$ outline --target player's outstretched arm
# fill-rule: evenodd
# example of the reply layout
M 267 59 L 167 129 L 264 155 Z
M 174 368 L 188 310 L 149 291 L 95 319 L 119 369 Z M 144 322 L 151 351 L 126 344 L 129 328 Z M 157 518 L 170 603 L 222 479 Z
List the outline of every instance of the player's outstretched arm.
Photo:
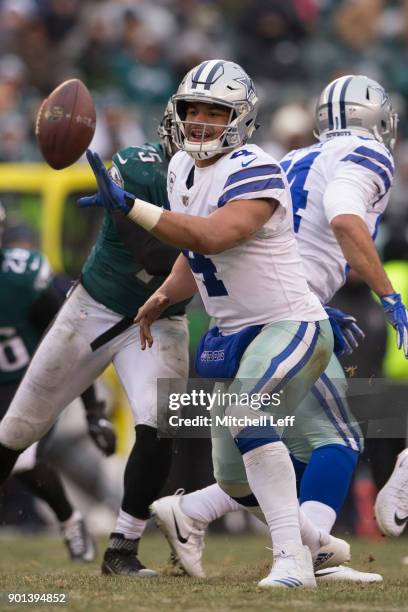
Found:
M 188 249 L 201 254 L 209 255 L 218 253 L 231 248 L 246 240 L 270 219 L 279 202 L 273 200 L 242 200 L 230 202 L 205 218 L 166 211 L 152 204 L 139 199 L 115 184 L 98 155 L 87 150 L 87 158 L 95 175 L 98 185 L 99 192 L 93 196 L 81 198 L 78 202 L 79 207 L 99 206 L 110 210 L 119 210 L 163 242 L 178 248 Z
M 408 320 L 407 311 L 401 300 L 401 296 L 396 293 L 384 269 L 371 236 L 364 220 L 360 216 L 349 214 L 341 214 L 332 219 L 331 226 L 345 257 L 351 268 L 356 271 L 371 289 L 378 295 L 384 308 L 387 318 L 394 327 L 397 333 L 397 340 L 398 348 L 403 348 L 406 357 L 408 358 Z
M 198 291 L 197 286 L 185 256 L 180 254 L 174 264 L 171 273 L 164 282 L 139 310 L 135 318 L 134 322 L 139 324 L 139 329 L 142 351 L 147 347 L 151 347 L 153 343 L 153 339 L 150 328 L 152 323 L 159 318 L 166 308 L 172 305 L 190 298 Z

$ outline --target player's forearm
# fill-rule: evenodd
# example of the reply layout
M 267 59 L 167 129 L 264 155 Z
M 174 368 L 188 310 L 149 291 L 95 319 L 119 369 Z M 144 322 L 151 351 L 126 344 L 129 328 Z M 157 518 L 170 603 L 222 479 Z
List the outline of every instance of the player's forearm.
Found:
M 128 214 L 129 218 L 149 231 L 157 238 L 163 242 L 181 249 L 187 249 L 203 255 L 211 255 L 219 253 L 234 247 L 246 240 L 268 221 L 278 206 L 278 202 L 272 199 L 264 200 L 239 200 L 228 203 L 223 207 L 216 210 L 207 217 L 202 217 L 165 211 L 136 198 Z
M 335 234 L 337 240 L 350 267 L 357 272 L 368 286 L 380 297 L 394 293 L 393 287 L 384 269 L 374 244 L 367 227 L 363 220 L 359 217 L 355 215 L 339 215 L 333 219 L 331 226 Z
M 167 278 L 158 289 L 157 292 L 165 296 L 169 301 L 169 306 L 190 298 L 197 293 L 198 289 L 193 275 L 184 255 L 180 254 L 175 262 L 171 272 Z
M 220 248 L 220 240 L 217 240 L 217 236 L 212 233 L 211 222 L 208 218 L 199 217 L 172 212 L 164 211 L 155 227 L 153 228 L 152 233 L 158 239 L 174 247 L 191 250 L 197 253 L 210 255 L 214 253 L 214 248 Z
M 201 254 L 210 255 L 223 251 L 237 244 L 236 232 L 232 231 L 221 233 L 216 223 L 209 217 L 201 217 L 160 210 L 150 204 L 136 199 L 133 207 L 128 214 L 129 218 L 151 232 L 153 236 L 162 242 L 180 249 L 187 249 Z

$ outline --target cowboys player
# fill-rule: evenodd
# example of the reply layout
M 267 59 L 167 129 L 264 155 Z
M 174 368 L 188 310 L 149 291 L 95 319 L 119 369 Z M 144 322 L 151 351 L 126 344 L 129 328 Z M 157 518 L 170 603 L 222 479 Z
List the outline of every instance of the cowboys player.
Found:
M 47 261 L 41 253 L 33 249 L 29 241 L 18 239 L 16 232 L 11 242 L 11 227 L 7 235 L 7 246 L 0 249 L 0 419 L 3 418 L 43 333 L 58 311 L 61 301 L 58 294 L 53 287 L 53 278 Z M 92 561 L 95 556 L 95 548 L 80 512 L 73 508 L 66 495 L 60 476 L 51 465 L 38 456 L 38 444 L 34 443 L 20 455 L 12 473 L 15 478 L 31 490 L 33 494 L 47 502 L 55 514 L 60 524 L 60 528 L 71 558 L 77 561 Z M 93 387 L 89 387 L 82 396 L 88 422 L 89 432 L 95 443 L 106 455 L 114 452 L 115 437 L 112 427 L 104 417 L 104 404 L 96 399 Z M 6 217 L 4 208 L 0 203 L 0 244 Z
M 60 412 L 112 362 L 127 395 L 136 423 L 136 441 L 128 460 L 124 476 L 124 496 L 115 528 L 104 556 L 102 570 L 103 574 L 120 574 L 134 576 L 155 576 L 156 572 L 143 566 L 137 556 L 139 542 L 149 517 L 149 506 L 158 495 L 167 477 L 171 464 L 172 444 L 171 439 L 157 439 L 157 417 L 156 378 L 171 379 L 176 391 L 180 391 L 178 381 L 184 384 L 188 374 L 188 333 L 184 300 L 167 308 L 153 327 L 157 338 L 154 349 L 146 356 L 140 351 L 138 326 L 133 325 L 133 315 L 160 285 L 169 272 L 178 254 L 177 250 L 162 244 L 143 229 L 137 227 L 122 215 L 106 212 L 98 238 L 83 268 L 80 281 L 66 301 L 54 323 L 39 346 L 6 416 L 4 432 L 0 436 L 0 482 L 4 481 L 22 450 L 44 434 L 52 425 Z M 168 158 L 172 153 L 169 141 L 165 136 L 163 144 L 151 144 L 121 150 L 114 155 L 111 173 L 115 181 L 142 197 L 151 201 L 158 207 L 167 206 L 166 181 Z
M 384 271 L 373 242 L 381 216 L 388 203 L 394 170 L 392 150 L 396 135 L 397 116 L 393 113 L 386 91 L 377 83 L 363 76 L 349 75 L 336 80 L 325 87 L 318 101 L 316 115 L 319 144 L 290 152 L 281 162 L 291 186 L 295 232 L 309 284 L 323 304 L 328 303 L 345 281 L 347 267 L 351 266 L 379 296 L 387 317 L 396 329 L 398 346 L 408 353 L 408 328 L 406 310 Z M 330 533 L 348 489 L 362 443 L 360 430 L 351 418 L 344 396 L 346 385 L 343 372 L 334 355 L 327 369 L 297 410 L 298 419 L 287 441 L 299 476 L 301 508 L 314 524 Z M 216 484 L 182 498 L 173 496 L 159 500 L 153 504 L 152 509 L 172 543 L 184 568 L 192 575 L 202 575 L 201 559 L 204 529 L 208 523 L 232 509 L 233 503 Z M 316 573 L 321 579 L 375 581 L 380 579 L 379 575 L 359 572 L 344 566 Z M 399 487 L 402 492 L 403 467 L 408 455 L 406 450 L 401 456 L 394 477 L 399 474 Z M 174 529 L 174 519 L 182 533 L 193 533 L 189 543 L 180 542 Z M 382 510 L 377 499 L 377 518 Z M 388 524 L 392 524 L 393 514 L 390 510 Z M 348 324 L 344 316 L 339 324 Z M 241 481 L 245 476 L 242 468 Z
M 251 81 L 241 67 L 231 62 L 212 60 L 201 64 L 187 74 L 173 100 L 176 145 L 182 149 L 169 164 L 168 187 L 171 212 L 163 211 L 117 187 L 110 179 L 97 155 L 88 152 L 88 159 L 97 178 L 99 194 L 79 201 L 80 206 L 102 206 L 123 211 L 134 221 L 162 240 L 183 249 L 167 279 L 139 311 L 136 321 L 140 324 L 142 348 L 154 346 L 150 326 L 166 307 L 199 291 L 207 310 L 218 326 L 209 331 L 203 342 L 202 356 L 215 348 L 221 357 L 213 377 L 237 377 L 229 392 L 241 385 L 240 392 L 272 391 L 284 387 L 292 412 L 327 365 L 332 349 L 332 334 L 326 313 L 308 287 L 304 277 L 293 231 L 289 188 L 279 166 L 257 146 L 245 144 L 255 129 L 258 101 Z M 239 449 L 249 481 L 268 523 L 274 547 L 274 564 L 270 575 L 259 583 L 263 587 L 316 586 L 310 551 L 301 541 L 294 471 L 287 450 L 273 426 L 244 426 L 239 423 L 230 427 L 217 442 L 219 463 L 229 464 L 230 445 Z M 241 403 L 226 407 L 227 416 L 253 417 L 253 413 Z M 228 488 L 228 482 L 222 482 L 229 492 L 242 502 L 241 486 Z M 199 373 L 206 375 L 206 365 L 202 358 Z

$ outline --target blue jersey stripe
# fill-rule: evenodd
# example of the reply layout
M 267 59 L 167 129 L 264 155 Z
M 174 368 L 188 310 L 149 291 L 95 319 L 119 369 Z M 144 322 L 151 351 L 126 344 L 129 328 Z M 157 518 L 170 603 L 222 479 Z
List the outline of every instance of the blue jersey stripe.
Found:
M 282 161 L 280 161 L 280 164 L 285 173 L 287 173 L 288 169 L 294 159 L 295 158 L 290 158 L 292 159 L 285 159 Z
M 282 178 L 269 178 L 267 179 L 249 182 L 229 190 L 220 197 L 217 204 L 218 208 L 224 205 L 230 200 L 249 193 L 260 191 L 276 189 L 284 189 L 284 184 Z
M 383 214 L 379 214 L 377 218 L 372 236 L 374 242 L 377 236 L 379 225 L 382 219 Z
M 268 165 L 255 166 L 257 167 L 243 169 L 236 172 L 229 176 L 227 181 L 224 186 L 224 189 L 233 184 L 242 180 L 265 175 L 276 175 L 281 174 L 281 170 L 279 166 L 275 165 L 267 164 Z
M 382 179 L 385 189 L 385 193 L 387 193 L 391 185 L 390 179 L 386 171 L 380 166 L 379 166 L 365 157 L 353 154 L 349 154 L 344 158 L 340 161 L 351 161 L 362 166 L 370 170 L 376 174 Z
M 365 146 L 360 146 L 353 152 L 364 156 L 369 157 L 383 164 L 390 172 L 392 177 L 394 175 L 394 167 L 391 161 L 384 155 L 376 151 Z

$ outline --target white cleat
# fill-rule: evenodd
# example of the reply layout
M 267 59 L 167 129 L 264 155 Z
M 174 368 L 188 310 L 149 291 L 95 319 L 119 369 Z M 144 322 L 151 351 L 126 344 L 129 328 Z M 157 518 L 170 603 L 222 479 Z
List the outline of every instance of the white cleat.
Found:
M 321 570 L 315 572 L 315 576 L 317 580 L 317 583 L 331 581 L 343 581 L 365 583 L 382 582 L 383 578 L 380 574 L 367 572 L 362 572 L 349 567 L 340 565 Z
M 377 496 L 375 504 L 375 514 L 378 525 L 383 534 L 396 537 L 402 533 L 408 521 L 408 448 L 401 452 L 398 456 L 394 470 L 388 481 L 380 491 Z
M 188 517 L 181 509 L 181 495 L 174 495 L 161 498 L 153 503 L 150 507 L 151 513 L 157 525 L 167 539 L 176 560 L 189 576 L 204 578 L 205 574 L 202 567 L 202 558 L 204 547 L 204 542 L 205 530 L 202 524 Z
M 72 561 L 83 562 L 91 562 L 95 560 L 96 550 L 94 541 L 88 530 L 81 514 L 75 510 L 71 518 L 59 526 L 64 539 L 65 544 L 67 548 Z
M 336 566 L 351 560 L 350 548 L 349 544 L 343 540 L 327 534 L 321 534 L 321 546 L 312 557 L 313 558 L 314 572 Z
M 316 582 L 313 569 L 313 564 L 310 551 L 307 546 L 290 543 L 282 550 L 277 551 L 273 556 L 273 566 L 269 575 L 258 583 L 258 587 L 263 589 L 276 588 L 316 588 Z

